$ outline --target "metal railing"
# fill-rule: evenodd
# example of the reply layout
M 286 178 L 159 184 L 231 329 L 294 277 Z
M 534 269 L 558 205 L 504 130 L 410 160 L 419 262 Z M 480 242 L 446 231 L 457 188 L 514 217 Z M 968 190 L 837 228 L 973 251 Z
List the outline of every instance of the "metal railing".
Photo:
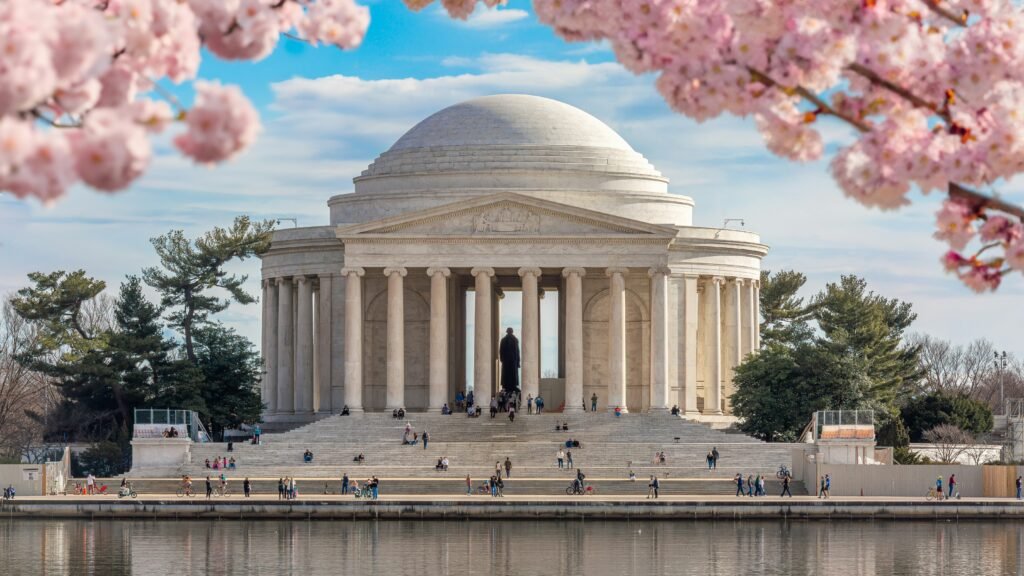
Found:
M 210 442 L 210 436 L 201 421 L 197 412 L 189 410 L 165 409 L 134 409 L 134 421 L 133 438 L 156 438 L 163 437 L 165 432 L 173 429 L 177 432 L 179 437 L 186 437 L 191 439 L 195 442 Z
M 815 412 L 812 426 L 815 441 L 824 440 L 871 440 L 875 439 L 874 420 L 874 410 L 823 410 Z

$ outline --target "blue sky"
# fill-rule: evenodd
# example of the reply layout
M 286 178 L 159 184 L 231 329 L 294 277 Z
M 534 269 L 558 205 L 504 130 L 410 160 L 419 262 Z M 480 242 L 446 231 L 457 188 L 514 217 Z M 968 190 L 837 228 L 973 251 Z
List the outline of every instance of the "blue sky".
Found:
M 559 99 L 582 108 L 608 123 L 670 179 L 672 192 L 691 196 L 696 202 L 695 225 L 720 226 L 725 218 L 743 218 L 747 229 L 759 232 L 772 251 L 763 265 L 769 269 L 794 268 L 808 274 L 808 294 L 844 273 L 863 275 L 877 292 L 913 302 L 919 317 L 914 329 L 961 343 L 981 336 L 1018 355 L 1024 355 L 1018 332 L 1024 317 L 1020 305 L 1024 284 L 1019 274 L 1007 279 L 997 295 L 976 296 L 942 273 L 937 261 L 944 247 L 930 237 L 937 196 L 895 213 L 868 210 L 843 197 L 827 174 L 827 161 L 799 165 L 768 155 L 751 121 L 724 117 L 701 125 L 672 113 L 656 93 L 651 76 L 634 76 L 615 63 L 612 53 L 602 44 L 567 44 L 536 20 L 527 1 L 513 0 L 500 11 L 479 10 L 466 24 L 447 19 L 436 5 L 412 14 L 397 0 L 371 3 L 372 25 L 363 46 L 352 52 L 310 47 L 286 39 L 274 55 L 259 63 L 228 63 L 205 58 L 200 76 L 241 85 L 261 111 L 264 128 L 259 142 L 242 157 L 217 168 L 196 167 L 169 150 L 168 138 L 159 142 L 151 170 L 128 191 L 110 197 L 80 188 L 52 209 L 0 195 L 0 293 L 21 288 L 29 271 L 82 268 L 113 285 L 156 260 L 147 239 L 177 227 L 193 235 L 245 213 L 257 218 L 297 218 L 300 226 L 327 224 L 326 198 L 352 190 L 351 179 L 406 130 L 435 110 L 475 96 L 505 92 L 532 93 Z M 258 342 L 258 307 L 234 306 L 220 317 Z M 236 264 L 237 271 L 250 274 L 252 290 L 257 290 L 258 261 Z M 850 137 L 842 125 L 827 126 L 826 137 L 832 144 Z M 1020 185 L 1004 190 L 1010 200 L 1024 202 Z M 176 89 L 187 100 L 191 90 L 186 86 Z

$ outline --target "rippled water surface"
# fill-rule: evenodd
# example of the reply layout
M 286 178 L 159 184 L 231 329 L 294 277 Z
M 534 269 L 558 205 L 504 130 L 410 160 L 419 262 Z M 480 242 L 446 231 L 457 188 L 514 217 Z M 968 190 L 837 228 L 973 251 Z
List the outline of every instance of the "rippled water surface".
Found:
M 427 576 L 472 574 L 517 575 L 661 575 L 831 574 L 847 576 L 883 574 L 920 575 L 1024 574 L 1020 560 L 1024 544 L 1024 524 L 1005 522 L 766 522 L 424 521 L 171 521 L 1 520 L 0 525 L 0 574 L 77 575 L 268 575 L 273 574 Z

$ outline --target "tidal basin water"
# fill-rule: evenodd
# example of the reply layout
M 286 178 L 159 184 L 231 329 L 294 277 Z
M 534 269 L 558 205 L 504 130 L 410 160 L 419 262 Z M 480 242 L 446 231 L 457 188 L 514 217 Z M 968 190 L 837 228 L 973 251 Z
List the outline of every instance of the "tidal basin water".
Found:
M 822 575 L 1023 574 L 1021 560 L 1024 549 L 1024 524 L 1007 522 L 812 521 L 808 522 L 576 521 L 212 521 L 10 520 L 0 520 L 0 575 L 275 575 L 279 574 L 425 576 L 474 574 L 499 575 L 654 575 L 669 574 L 722 575 L 771 574 Z

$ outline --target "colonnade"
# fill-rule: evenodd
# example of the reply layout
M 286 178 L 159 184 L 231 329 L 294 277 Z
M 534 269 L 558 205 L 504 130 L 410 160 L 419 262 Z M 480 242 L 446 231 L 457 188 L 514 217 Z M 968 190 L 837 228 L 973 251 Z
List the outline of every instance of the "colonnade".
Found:
M 723 413 L 723 385 L 730 386 L 734 367 L 759 346 L 759 286 L 756 280 L 673 273 L 667 266 L 647 269 L 650 284 L 650 410 L 659 412 L 677 404 L 685 414 L 698 414 L 698 373 L 703 374 L 704 392 L 703 414 Z M 341 406 L 332 406 L 330 377 L 332 320 L 331 275 L 281 277 L 264 281 L 264 351 L 266 366 L 263 391 L 269 414 L 305 416 L 339 411 Z M 620 267 L 597 269 L 566 267 L 559 272 L 564 279 L 565 412 L 582 411 L 585 374 L 583 281 L 586 276 L 607 278 L 608 301 L 607 406 L 627 411 L 626 285 L 631 269 Z M 394 266 L 382 268 L 387 281 L 386 409 L 405 408 L 404 281 L 409 274 L 426 274 L 430 280 L 428 410 L 439 410 L 449 399 L 449 280 L 453 272 L 448 267 L 412 268 Z M 364 280 L 368 272 L 362 267 L 344 267 L 340 272 L 344 287 L 344 374 L 343 403 L 352 412 L 363 411 Z M 492 267 L 474 267 L 475 308 L 473 373 L 475 397 L 485 403 L 495 393 L 492 301 L 495 273 Z M 540 391 L 539 267 L 522 267 L 516 271 L 522 282 L 522 395 L 536 397 Z M 671 372 L 679 384 L 679 396 L 672 396 Z M 698 346 L 703 350 L 703 366 L 698 365 Z

